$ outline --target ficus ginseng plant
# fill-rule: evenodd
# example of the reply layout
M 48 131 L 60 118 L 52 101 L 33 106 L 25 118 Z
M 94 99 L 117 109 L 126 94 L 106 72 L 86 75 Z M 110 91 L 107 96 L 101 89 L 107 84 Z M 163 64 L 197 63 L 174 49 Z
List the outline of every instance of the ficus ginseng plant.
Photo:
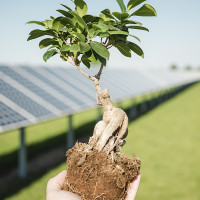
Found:
M 131 57 L 132 52 L 144 58 L 143 50 L 133 41 L 140 41 L 140 39 L 134 35 L 134 30 L 139 30 L 150 31 L 145 27 L 143 27 L 141 23 L 133 20 L 135 16 L 157 16 L 156 12 L 154 8 L 148 4 L 144 4 L 138 9 L 135 8 L 147 0 L 129 0 L 127 7 L 122 0 L 116 0 L 122 12 L 112 12 L 108 9 L 104 9 L 98 16 L 88 14 L 88 5 L 82 0 L 73 0 L 74 8 L 72 9 L 66 5 L 61 4 L 64 8 L 56 10 L 62 15 L 56 18 L 51 16 L 50 19 L 43 21 L 31 21 L 27 23 L 41 25 L 44 29 L 37 29 L 30 32 L 28 40 L 30 40 L 45 36 L 39 43 L 40 49 L 49 47 L 43 57 L 45 61 L 57 54 L 65 61 L 71 64 L 75 67 L 87 78 L 93 82 L 97 92 L 98 100 L 97 104 L 103 107 L 103 119 L 97 123 L 94 129 L 93 135 L 87 144 L 80 143 L 76 143 L 74 147 L 67 152 L 68 171 L 64 189 L 75 193 L 80 196 L 83 200 L 98 199 L 125 199 L 127 190 L 130 182 L 139 172 L 141 163 L 139 158 L 136 156 L 132 159 L 120 154 L 120 150 L 124 143 L 123 139 L 127 136 L 128 130 L 128 118 L 125 112 L 121 109 L 114 106 L 111 101 L 108 89 L 101 90 L 99 83 L 103 68 L 106 64 L 110 56 L 109 49 L 113 47 L 118 49 L 121 54 L 127 57 Z M 89 68 L 94 64 L 100 64 L 99 72 L 93 76 L 89 76 L 80 65 L 82 64 Z

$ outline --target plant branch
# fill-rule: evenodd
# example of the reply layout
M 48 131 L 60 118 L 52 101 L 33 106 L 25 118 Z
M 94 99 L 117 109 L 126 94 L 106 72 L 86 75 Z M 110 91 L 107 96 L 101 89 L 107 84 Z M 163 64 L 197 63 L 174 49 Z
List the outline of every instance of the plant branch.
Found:
M 106 44 L 109 38 L 110 37 L 107 37 L 104 43 L 105 44 Z
M 75 63 L 74 63 L 68 59 L 69 58 L 65 56 L 59 51 L 57 51 L 59 54 L 63 56 L 63 58 L 71 64 L 75 66 Z
M 99 81 L 103 70 L 103 65 L 102 63 L 98 73 L 93 77 L 97 78 L 98 82 Z
M 69 60 L 68 57 L 65 56 L 61 53 L 63 52 L 58 51 L 59 54 L 63 56 L 63 58 L 78 69 L 82 75 L 83 75 L 90 80 L 92 80 L 96 89 L 98 95 L 101 95 L 101 89 L 99 85 L 100 76 L 101 76 L 103 68 L 103 64 L 102 63 L 99 71 L 95 76 L 90 76 L 85 72 L 82 70 L 80 66 L 76 64 L 76 60 L 78 56 L 77 55 L 75 59 L 72 55 L 71 59 L 72 57 L 72 61 Z
M 63 41 L 65 44 L 70 46 L 70 44 L 63 38 L 65 37 L 62 37 Z
M 114 45 L 111 45 L 106 48 L 109 49 Z

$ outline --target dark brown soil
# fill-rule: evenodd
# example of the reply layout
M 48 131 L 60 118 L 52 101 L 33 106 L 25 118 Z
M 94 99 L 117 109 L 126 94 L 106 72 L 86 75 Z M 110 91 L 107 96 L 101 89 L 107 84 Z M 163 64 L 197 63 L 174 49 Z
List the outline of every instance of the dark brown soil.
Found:
M 129 185 L 131 180 L 138 175 L 141 166 L 141 162 L 139 158 L 135 155 L 132 159 L 123 154 L 116 153 L 112 156 L 108 156 L 104 151 L 99 152 L 94 150 L 87 151 L 87 144 L 81 143 L 76 143 L 74 147 L 67 151 L 67 156 L 68 170 L 66 179 L 64 189 L 65 190 L 72 192 L 80 196 L 84 200 L 124 200 L 126 196 Z

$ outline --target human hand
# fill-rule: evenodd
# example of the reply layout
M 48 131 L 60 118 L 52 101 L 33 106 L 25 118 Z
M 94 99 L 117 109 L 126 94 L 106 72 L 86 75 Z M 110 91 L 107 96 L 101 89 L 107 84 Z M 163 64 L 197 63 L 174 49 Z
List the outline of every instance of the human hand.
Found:
M 127 196 L 125 200 L 134 200 L 136 196 L 139 186 L 140 182 L 141 174 L 140 174 L 134 178 L 130 184 L 127 194 Z
M 81 198 L 73 193 L 63 190 L 64 183 L 67 172 L 68 171 L 64 170 L 56 176 L 50 179 L 47 184 L 46 196 L 46 200 L 81 200 Z
M 64 170 L 56 176 L 52 178 L 48 181 L 46 195 L 46 200 L 81 200 L 81 198 L 73 193 L 66 191 L 63 190 L 64 183 L 67 172 L 68 171 Z M 127 196 L 125 200 L 134 200 L 136 196 L 137 191 L 139 186 L 140 180 L 141 175 L 139 174 L 130 184 L 130 186 L 128 190 Z

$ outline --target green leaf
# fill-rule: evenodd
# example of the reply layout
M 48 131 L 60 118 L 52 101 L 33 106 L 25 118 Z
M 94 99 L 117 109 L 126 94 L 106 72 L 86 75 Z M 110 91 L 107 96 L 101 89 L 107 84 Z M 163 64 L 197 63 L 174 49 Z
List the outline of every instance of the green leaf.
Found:
M 126 12 L 126 8 L 124 3 L 123 0 L 116 0 L 119 5 L 121 10 L 123 13 Z
M 104 14 L 99 14 L 99 23 L 103 24 L 103 23 L 107 22 L 111 22 L 111 18 L 107 16 Z
M 82 18 L 74 12 L 73 11 L 69 11 L 70 13 L 71 14 L 76 18 L 79 24 L 82 28 L 88 29 L 87 25 L 83 19 L 84 18 Z
M 98 35 L 99 37 L 104 38 L 105 37 L 109 37 L 110 36 L 108 32 L 100 32 Z
M 98 62 L 97 58 L 96 58 L 93 50 L 91 50 L 85 53 L 85 54 L 90 61 L 91 62 L 94 64 L 96 64 Z
M 38 38 L 42 36 L 48 35 L 53 36 L 55 36 L 54 32 L 51 30 L 42 30 L 36 29 L 32 31 L 28 34 L 30 35 L 27 40 L 27 41 Z
M 114 45 L 123 55 L 127 57 L 131 57 L 131 51 L 129 47 L 126 43 L 115 43 Z
M 130 35 L 128 32 L 122 31 L 106 31 L 111 35 L 128 35 L 126 36 Z
M 94 41 L 92 41 L 91 40 L 90 45 L 94 51 L 102 57 L 106 59 L 109 59 L 110 54 L 107 48 L 98 42 Z
M 133 29 L 144 30 L 149 32 L 149 31 L 146 27 L 138 26 L 127 26 L 127 28 Z
M 93 24 L 93 28 L 94 27 L 98 28 L 102 30 L 102 32 L 104 32 L 108 30 L 119 30 L 119 29 L 111 25 L 101 24 Z
M 57 18 L 53 21 L 52 28 L 58 32 L 59 30 L 60 29 L 64 27 L 64 26 L 61 22 L 63 18 L 64 17 L 59 17 Z
M 71 8 L 63 4 L 60 4 L 68 10 L 73 10 Z
M 51 46 L 46 50 L 48 51 L 52 49 L 56 49 L 54 48 L 58 49 L 61 47 L 58 45 L 53 45 Z
M 61 39 L 60 38 L 58 42 L 61 47 L 63 44 L 63 40 Z
M 53 21 L 55 20 L 46 20 L 42 22 L 45 24 L 45 28 L 47 29 L 51 29 L 52 27 Z
M 144 2 L 145 1 L 147 0 L 130 0 L 128 3 L 127 8 L 127 12 L 138 5 Z
M 144 58 L 144 53 L 142 49 L 136 44 L 132 42 L 128 42 L 128 45 L 131 50 L 135 53 L 143 58 Z
M 90 50 L 91 48 L 91 47 L 88 43 L 80 42 L 80 53 L 84 53 Z
M 129 24 L 135 24 L 142 25 L 142 23 L 136 21 L 130 20 L 124 20 L 122 23 L 122 25 Z
M 85 54 L 81 57 L 81 60 L 86 67 L 89 68 L 90 68 L 90 62 L 91 62 Z
M 56 50 L 54 49 L 51 50 L 46 52 L 43 56 L 43 59 L 46 63 L 48 59 L 52 57 L 52 56 L 56 54 Z
M 98 61 L 100 61 L 101 64 L 103 64 L 103 66 L 106 66 L 106 62 L 107 63 L 105 58 L 101 57 L 100 55 L 95 52 L 94 53 L 94 54 Z
M 74 2 L 76 6 L 76 8 L 75 9 L 79 16 L 82 17 L 87 14 L 88 8 L 86 3 L 82 0 L 74 0 Z
M 112 14 L 118 19 L 121 21 L 127 18 L 129 15 L 128 13 L 127 13 L 113 12 Z
M 74 27 L 75 26 L 74 22 L 71 18 L 67 17 L 63 17 L 65 18 L 62 18 L 61 22 L 60 20 L 61 24 L 63 24 L 64 26 L 68 26 L 67 25 L 71 27 Z
M 97 21 L 98 17 L 97 17 L 90 15 L 85 15 L 84 14 L 83 19 L 86 23 L 91 23 L 95 21 Z
M 51 46 L 46 50 L 49 51 L 51 49 L 56 49 L 54 48 L 58 49 L 61 47 L 58 45 L 53 45 Z
M 56 11 L 60 13 L 66 17 L 72 18 L 72 16 L 69 12 L 59 9 L 57 10 Z
M 110 19 L 115 19 L 112 15 L 109 9 L 106 9 L 100 12 L 102 13 L 107 17 L 112 18 Z
M 69 50 L 72 52 L 79 52 L 80 50 L 80 46 L 77 44 L 73 44 L 71 45 Z
M 60 29 L 59 28 L 59 32 L 66 32 L 64 33 L 68 32 L 68 28 L 64 27 Z
M 25 24 L 35 24 L 43 26 L 44 26 L 46 25 L 42 22 L 38 21 L 30 21 Z
M 86 39 L 84 35 L 80 33 L 74 32 L 73 34 L 80 40 L 83 42 L 85 42 Z
M 69 45 L 65 45 L 61 47 L 63 48 L 60 49 L 60 51 L 64 51 L 64 52 L 69 50 L 70 48 L 70 46 Z
M 54 45 L 58 43 L 53 39 L 51 38 L 47 38 L 42 40 L 41 40 L 39 44 L 40 49 L 44 48 L 50 45 Z
M 95 29 L 94 28 L 90 28 L 88 31 L 89 36 L 88 34 L 89 38 L 93 38 L 95 34 Z
M 123 31 L 106 31 L 111 35 L 125 35 L 133 37 L 139 41 L 140 43 L 140 39 L 137 37 L 128 33 L 129 32 Z
M 143 6 L 136 11 L 129 16 L 157 16 L 156 10 L 151 6 L 148 4 L 144 4 Z

